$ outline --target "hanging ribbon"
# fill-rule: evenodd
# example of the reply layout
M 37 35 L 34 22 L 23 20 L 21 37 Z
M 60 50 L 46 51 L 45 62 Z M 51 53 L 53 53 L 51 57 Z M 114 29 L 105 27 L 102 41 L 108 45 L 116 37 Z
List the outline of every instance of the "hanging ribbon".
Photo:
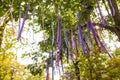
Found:
M 71 35 L 71 45 L 70 43 L 71 47 L 71 58 L 73 62 L 75 58 L 74 54 L 76 45 L 75 46 L 75 41 L 74 37 L 75 37 L 72 30 L 72 25 L 70 28 L 71 33 L 70 31 Z
M 59 67 L 60 57 L 60 51 L 61 50 L 57 49 L 56 56 L 56 67 Z
M 82 27 L 79 23 L 79 19 L 80 17 L 78 13 L 77 14 L 78 27 L 78 39 L 79 45 L 81 43 L 82 45 L 82 49 L 84 54 L 86 55 L 87 53 L 87 48 L 83 39 L 82 34 Z
M 67 49 L 68 47 L 68 40 L 65 27 L 64 28 L 64 37 L 66 45 Z
M 46 66 L 47 66 L 46 71 L 47 75 L 46 73 L 46 80 L 49 80 L 49 71 L 50 61 L 48 59 Z
M 89 25 L 92 31 L 93 36 L 95 40 L 97 46 L 100 52 L 100 47 L 99 42 L 97 36 L 97 34 L 94 28 L 91 20 L 89 22 L 90 25 Z
M 54 32 L 54 28 L 53 24 L 54 26 L 53 22 L 51 22 L 52 32 L 52 46 L 54 43 L 54 37 L 55 39 Z M 52 19 L 52 21 L 53 21 L 53 20 Z
M 58 24 L 57 37 L 57 45 L 59 48 L 59 50 L 62 46 L 62 36 L 60 24 L 60 13 L 58 13 Z
M 54 50 L 52 48 L 52 80 L 54 80 L 54 58 L 53 60 L 54 57 L 53 52 L 54 54 Z
M 42 11 L 42 28 L 44 28 L 44 11 Z
M 54 27 L 52 15 L 51 16 L 52 20 L 51 21 L 52 33 L 52 80 L 54 80 L 54 52 L 53 48 L 54 40 Z
M 29 8 L 30 8 L 30 2 L 27 6 L 27 7 L 24 17 L 22 25 L 19 32 L 17 40 L 19 41 L 20 40 L 23 28 L 27 17 Z
M 112 9 L 112 15 L 115 16 L 115 10 L 111 1 L 112 0 L 109 0 L 110 6 Z
M 90 50 L 92 47 L 92 39 L 90 34 L 91 28 L 90 26 L 91 24 L 89 20 L 87 23 L 88 35 L 90 37 L 87 37 L 87 42 L 89 42 L 90 42 L 88 46 L 90 46 Z M 90 41 L 88 41 L 88 40 L 89 40 Z
M 14 25 L 12 12 L 12 9 L 13 7 L 11 3 L 10 7 L 10 11 L 12 24 L 12 32 L 14 35 Z
M 56 61 L 57 66 L 59 66 L 60 57 L 60 53 L 62 49 L 62 36 L 60 24 L 60 13 L 58 13 L 58 25 L 57 36 L 57 40 L 56 38 L 57 42 L 56 40 L 57 44 L 57 46 L 58 50 L 57 48 L 58 51 L 56 55 L 57 60 Z
M 64 37 L 67 49 L 66 57 L 67 59 L 67 64 L 68 62 L 69 55 L 68 44 L 68 40 L 65 27 L 64 28 Z
M 102 42 L 100 42 L 100 43 L 103 48 L 103 50 L 105 50 L 109 57 L 112 58 L 112 57 L 106 48 L 104 44 L 103 46 L 103 44 L 104 43 L 105 44 L 104 39 L 101 40 L 103 40 L 103 43 Z
M 96 0 L 96 1 L 98 8 L 99 12 L 101 17 L 102 25 L 105 26 L 107 25 L 104 18 L 103 17 L 100 7 L 99 2 L 98 4 L 98 0 Z
M 18 29 L 18 35 L 21 27 L 21 13 L 22 15 L 21 4 L 20 7 L 19 14 L 19 18 Z
M 79 34 L 78 32 L 79 37 L 79 41 L 82 45 L 82 49 L 84 54 L 86 55 L 87 53 L 87 48 L 82 37 L 82 30 L 80 24 L 78 26 L 78 30 Z
M 104 4 L 107 12 L 109 16 L 111 16 L 106 4 L 105 0 L 102 0 L 102 1 Z
M 113 19 L 109 11 L 106 3 L 105 0 L 102 0 L 105 6 L 107 12 L 110 17 L 110 18 L 113 22 Z
M 64 74 L 64 68 L 63 63 L 63 59 L 62 56 L 63 58 L 62 54 L 62 50 L 61 49 L 60 57 L 61 61 L 62 71 Z
M 98 40 L 99 40 L 100 44 L 101 45 L 103 51 L 104 50 L 107 53 L 109 57 L 112 58 L 112 57 L 106 48 L 105 45 L 104 45 L 105 44 L 104 39 L 102 39 L 103 40 L 103 43 L 101 42 L 99 37 L 98 34 L 95 35 L 97 36 Z M 95 28 L 95 32 L 97 33 Z M 103 44 L 104 43 L 104 44 Z

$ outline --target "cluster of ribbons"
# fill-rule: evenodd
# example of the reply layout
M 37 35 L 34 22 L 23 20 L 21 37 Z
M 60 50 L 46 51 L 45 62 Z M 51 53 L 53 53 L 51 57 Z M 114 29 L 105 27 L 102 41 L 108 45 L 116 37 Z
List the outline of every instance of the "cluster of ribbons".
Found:
M 66 60 L 68 64 L 69 62 L 69 61 L 70 56 L 72 61 L 74 61 L 75 58 L 75 56 L 76 58 L 75 53 L 78 53 L 78 49 L 81 45 L 82 49 L 82 50 L 84 54 L 84 55 L 88 55 L 89 53 L 88 47 L 91 47 L 89 46 L 87 46 L 87 43 L 84 38 L 86 38 L 83 35 L 83 27 L 80 23 L 79 21 L 80 17 L 79 13 L 77 13 L 76 20 L 78 24 L 77 23 L 78 27 L 78 31 L 77 29 L 78 32 L 77 37 L 78 41 L 77 43 L 76 36 L 74 34 L 71 27 L 70 37 L 71 36 L 70 40 L 69 41 L 68 35 L 69 35 L 67 31 L 66 32 L 66 27 L 61 27 L 61 19 L 60 12 L 58 12 L 57 21 L 58 25 L 57 30 L 57 35 L 56 33 L 57 37 L 56 35 L 55 37 L 54 26 L 52 19 L 51 21 L 52 35 L 52 49 L 51 53 L 52 57 L 51 59 L 53 60 L 49 61 L 51 60 L 47 60 L 47 62 L 46 67 L 47 65 L 46 71 L 47 75 L 46 73 L 46 80 L 49 80 L 49 68 L 51 63 L 52 65 L 52 80 L 54 80 L 54 58 L 56 55 L 56 67 L 59 67 L 61 63 L 62 69 L 62 71 L 64 71 L 63 60 L 62 56 L 64 52 L 66 56 Z M 92 39 L 90 33 L 94 34 L 93 35 L 93 37 L 97 46 L 99 51 L 101 51 L 101 47 L 102 49 L 102 50 L 106 51 L 106 52 L 109 56 L 111 59 L 111 56 L 104 45 L 104 44 L 100 39 L 99 35 L 98 35 L 97 31 L 93 25 L 93 22 L 89 19 L 86 23 L 88 31 L 89 39 L 90 39 L 90 43 L 92 47 L 93 42 L 92 44 Z M 19 19 L 19 26 L 18 35 L 17 39 L 20 40 L 23 29 L 28 13 L 30 6 L 30 2 L 27 6 L 24 16 L 22 24 L 21 23 L 21 10 L 20 8 Z M 100 15 L 100 19 L 103 26 L 105 27 L 107 24 L 102 14 L 102 13 L 99 2 L 97 1 L 99 0 L 96 0 L 96 5 L 98 6 L 98 10 Z M 110 4 L 110 5 L 112 8 L 112 13 L 113 17 L 115 15 L 115 11 L 113 6 L 111 2 L 111 0 L 109 0 Z M 41 26 L 44 26 L 44 18 L 42 18 L 42 23 L 43 25 Z M 110 13 L 107 7 L 106 8 L 106 9 L 109 15 L 110 15 Z M 35 12 L 35 10 L 33 10 L 32 14 L 36 13 Z M 103 0 L 105 5 L 106 7 L 106 4 L 104 0 Z M 11 16 L 13 20 L 12 12 L 11 15 Z M 56 42 L 55 42 L 55 38 L 56 36 Z M 55 48 L 54 49 L 54 45 L 55 43 Z M 53 51 L 57 51 L 56 53 Z M 62 47 L 65 46 L 65 48 Z M 66 50 L 65 51 L 65 52 L 62 51 Z M 66 79 L 68 79 L 67 77 Z

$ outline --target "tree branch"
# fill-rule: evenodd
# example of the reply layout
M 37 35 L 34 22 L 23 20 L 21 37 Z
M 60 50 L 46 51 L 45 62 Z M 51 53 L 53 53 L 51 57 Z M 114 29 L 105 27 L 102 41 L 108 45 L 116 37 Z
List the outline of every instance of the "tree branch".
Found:
M 119 41 L 120 39 L 120 28 L 119 30 L 118 26 L 112 26 L 106 25 L 108 26 L 103 27 L 104 28 L 110 31 L 116 35 L 117 36 L 118 36 Z M 97 23 L 93 23 L 94 26 L 98 26 L 98 27 L 102 28 L 102 25 L 103 24 Z M 119 25 L 119 27 L 120 27 L 120 26 Z
M 115 22 L 116 27 L 119 27 L 120 30 L 120 15 L 119 11 L 116 0 L 111 0 L 113 6 L 115 11 L 115 15 L 113 15 L 113 18 Z M 110 1 L 108 0 L 108 3 L 110 7 L 111 13 L 113 13 L 112 7 L 110 5 Z

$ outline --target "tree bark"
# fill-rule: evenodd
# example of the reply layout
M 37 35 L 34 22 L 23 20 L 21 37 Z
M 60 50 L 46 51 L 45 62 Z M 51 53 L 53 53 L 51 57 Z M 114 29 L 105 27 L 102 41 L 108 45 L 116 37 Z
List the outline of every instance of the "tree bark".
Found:
M 112 14 L 115 24 L 115 26 L 119 28 L 120 30 L 120 15 L 118 7 L 116 0 L 111 0 L 113 7 L 115 11 L 115 15 L 113 15 Z M 110 0 L 108 0 L 108 3 L 110 7 L 111 13 L 113 14 L 113 10 L 110 4 Z
M 118 38 L 120 41 L 120 29 L 118 27 L 114 26 L 106 26 L 104 27 L 107 31 L 108 30 L 115 34 Z M 99 26 L 101 29 L 102 25 L 102 24 L 97 23 L 93 23 L 94 26 Z
M 104 27 L 105 29 L 109 30 L 117 36 L 120 41 L 120 15 L 118 7 L 116 0 L 111 0 L 112 5 L 115 11 L 115 15 L 112 15 L 113 19 L 115 23 L 115 25 L 114 26 L 110 26 L 108 25 Z M 108 1 L 108 4 L 110 8 L 111 13 L 113 14 L 113 10 L 110 4 L 110 0 L 106 0 Z M 96 25 L 100 27 L 102 27 L 102 24 L 97 23 L 93 23 L 94 26 L 96 26 Z
M 115 11 L 115 15 L 113 15 L 112 16 L 114 20 L 115 24 L 115 27 L 110 27 L 106 26 L 105 28 L 110 30 L 111 32 L 115 33 L 118 37 L 119 41 L 120 39 L 120 14 L 116 0 L 111 0 L 113 7 Z M 110 7 L 111 13 L 113 14 L 113 12 L 112 8 L 110 4 L 110 0 L 108 0 L 108 3 Z

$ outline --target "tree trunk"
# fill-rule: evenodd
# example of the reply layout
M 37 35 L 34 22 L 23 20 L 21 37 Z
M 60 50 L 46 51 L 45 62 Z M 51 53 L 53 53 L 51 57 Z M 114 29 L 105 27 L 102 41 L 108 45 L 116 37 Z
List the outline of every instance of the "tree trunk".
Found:
M 120 42 L 120 14 L 116 0 L 111 0 L 112 5 L 115 11 L 115 15 L 113 15 L 113 10 L 110 3 L 110 0 L 106 0 L 108 1 L 108 5 L 110 6 L 110 10 L 112 14 L 112 17 L 114 21 L 115 25 L 113 26 L 108 25 L 104 27 L 105 29 L 109 30 L 117 36 Z M 102 24 L 95 23 L 93 24 L 94 26 L 99 25 L 97 26 L 102 27 Z
M 116 15 L 112 15 L 115 23 L 115 26 L 112 30 L 111 28 L 111 32 L 115 33 L 118 37 L 119 41 L 120 39 L 120 15 L 118 7 L 116 0 L 111 0 L 113 7 L 115 11 L 115 14 Z M 111 13 L 113 14 L 113 10 L 110 4 L 110 0 L 108 0 L 108 3 L 110 7 Z
M 116 27 L 119 27 L 120 30 L 120 15 L 119 11 L 116 0 L 111 0 L 113 7 L 115 11 L 115 15 L 113 15 L 112 14 L 115 24 Z M 113 14 L 113 10 L 110 4 L 110 0 L 108 0 L 108 3 L 110 7 L 111 13 Z

